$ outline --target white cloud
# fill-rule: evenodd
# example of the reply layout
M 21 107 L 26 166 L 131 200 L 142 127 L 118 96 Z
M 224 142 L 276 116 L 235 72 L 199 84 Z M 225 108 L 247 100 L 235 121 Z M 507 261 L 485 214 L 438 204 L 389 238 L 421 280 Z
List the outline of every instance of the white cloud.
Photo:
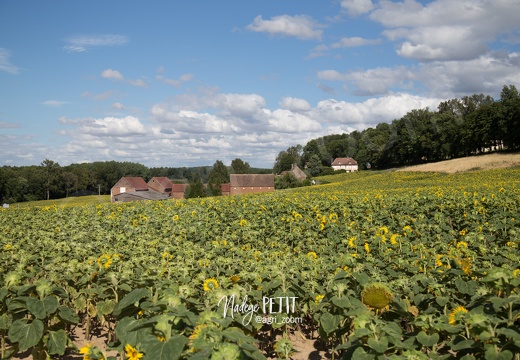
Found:
M 50 107 L 61 107 L 66 104 L 68 104 L 68 102 L 55 100 L 47 100 L 40 103 L 42 104 L 42 105 Z
M 307 111 L 311 109 L 311 106 L 306 100 L 297 98 L 289 97 L 284 97 L 280 103 L 279 104 L 282 109 L 284 109 L 296 112 L 303 112 Z
M 317 75 L 320 80 L 337 81 L 346 83 L 348 88 L 352 88 L 351 92 L 355 94 L 364 96 L 369 95 L 381 95 L 386 94 L 395 87 L 403 88 L 410 87 L 410 81 L 414 81 L 415 77 L 414 72 L 403 66 L 392 68 L 378 68 L 361 71 L 353 71 L 346 73 L 340 73 L 334 70 L 329 70 L 319 71 Z
M 341 7 L 345 9 L 351 16 L 357 16 L 370 12 L 374 7 L 374 6 L 371 0 L 342 0 L 341 3 Z
M 237 157 L 249 162 L 252 166 L 271 167 L 279 151 L 296 144 L 304 145 L 311 139 L 330 134 L 359 130 L 401 117 L 413 109 L 428 107 L 435 109 L 441 99 L 416 96 L 405 93 L 392 94 L 355 103 L 332 99 L 321 101 L 314 105 L 301 98 L 287 97 L 280 99 L 278 108 L 268 109 L 264 98 L 256 94 L 221 93 L 215 89 L 203 89 L 198 93 L 170 99 L 151 106 L 148 119 L 133 116 L 119 117 L 84 118 L 73 119 L 62 117 L 58 121 L 61 128 L 55 132 L 65 140 L 65 144 L 52 147 L 34 143 L 34 139 L 4 138 L 0 142 L 0 162 L 12 159 L 16 162 L 32 164 L 42 159 L 22 157 L 31 154 L 44 154 L 63 165 L 75 162 L 108 160 L 140 162 L 148 166 L 184 166 L 211 165 L 218 159 L 228 164 Z M 114 108 L 123 108 L 122 104 L 114 102 Z M 197 111 L 190 105 L 194 103 L 198 105 Z
M 140 87 L 147 87 L 148 85 L 144 80 L 140 79 L 136 80 L 127 79 L 117 70 L 110 69 L 106 69 L 101 72 L 101 77 L 111 80 L 125 82 L 133 86 Z
M 318 28 L 322 27 L 310 17 L 305 15 L 295 15 L 297 16 L 284 15 L 280 16 L 276 16 L 268 20 L 264 20 L 261 16 L 257 16 L 251 24 L 247 26 L 247 30 L 258 32 L 265 32 L 271 35 L 276 35 L 296 37 L 300 39 L 307 40 L 313 39 L 320 40 L 324 31 Z
M 0 48 L 0 71 L 3 71 L 12 74 L 18 74 L 20 70 L 20 68 L 16 66 L 11 63 L 9 57 L 10 59 L 11 54 L 9 50 L 2 48 Z
M 430 106 L 434 111 L 442 99 L 430 98 L 425 98 L 404 93 L 402 94 L 394 94 L 378 98 L 372 98 L 359 103 L 352 103 L 330 99 L 319 102 L 313 112 L 312 118 L 320 118 L 333 126 L 342 125 L 347 125 L 358 130 L 361 130 L 369 126 L 374 126 L 381 122 L 390 122 L 391 120 L 400 118 L 413 109 L 421 109 Z
M 130 116 L 123 118 L 107 117 L 100 119 L 93 119 L 90 121 L 84 121 L 79 127 L 78 131 L 85 135 L 100 136 L 117 137 L 126 136 L 145 135 L 147 132 L 145 127 L 137 118 Z
M 322 128 L 319 122 L 304 115 L 287 110 L 279 109 L 272 112 L 266 111 L 269 118 L 269 124 L 268 128 L 270 131 L 288 133 L 300 133 L 320 131 Z
M 134 86 L 139 87 L 146 87 L 148 86 L 146 82 L 144 80 L 140 79 L 136 80 L 127 80 L 128 83 Z
M 520 11 L 520 2 L 508 0 L 483 0 L 476 2 L 472 0 L 453 1 L 449 0 L 437 0 L 424 5 L 414 0 L 409 0 L 402 2 L 381 1 L 378 9 L 372 12 L 370 18 L 389 28 L 382 33 L 392 40 L 404 40 L 398 47 L 398 54 L 405 57 L 426 61 L 435 60 L 467 60 L 483 55 L 488 51 L 488 43 L 497 39 L 499 35 L 509 33 L 518 28 L 518 15 Z
M 101 76 L 104 78 L 114 80 L 124 80 L 124 78 L 122 74 L 119 71 L 111 69 L 107 69 L 103 71 L 102 70 Z
M 191 81 L 193 78 L 193 74 L 184 74 L 179 77 L 179 79 L 172 79 L 166 78 L 162 75 L 161 74 L 162 73 L 164 69 L 160 69 L 159 73 L 161 73 L 155 78 L 158 80 L 166 84 L 172 85 L 173 86 L 177 88 L 181 86 L 185 83 Z
M 377 39 L 367 39 L 359 37 L 347 37 L 343 38 L 339 41 L 331 45 L 331 48 L 336 48 L 353 47 L 369 45 L 377 44 L 381 43 L 381 40 Z
M 108 34 L 103 35 L 78 35 L 69 37 L 64 41 L 68 44 L 64 48 L 67 52 L 71 52 L 78 53 L 85 52 L 93 48 L 98 47 L 119 46 L 124 45 L 128 43 L 128 38 L 122 35 Z
M 118 102 L 116 102 L 112 104 L 112 108 L 119 110 L 125 110 L 126 108 L 123 103 Z

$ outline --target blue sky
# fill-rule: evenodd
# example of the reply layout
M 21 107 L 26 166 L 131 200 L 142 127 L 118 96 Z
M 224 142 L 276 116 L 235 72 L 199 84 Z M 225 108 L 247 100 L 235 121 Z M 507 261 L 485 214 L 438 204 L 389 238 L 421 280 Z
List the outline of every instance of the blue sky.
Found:
M 279 150 L 325 135 L 359 130 L 401 117 L 410 110 L 428 107 L 434 111 L 440 101 L 480 93 L 499 98 L 502 86 L 512 84 L 520 88 L 520 0 L 480 0 L 390 1 L 362 0 L 162 1 L 138 1 L 0 0 L 0 165 L 39 165 L 46 157 L 63 164 L 110 160 L 139 162 L 147 166 L 188 166 L 211 165 L 218 159 L 229 165 L 232 159 L 239 157 L 254 167 L 272 167 Z

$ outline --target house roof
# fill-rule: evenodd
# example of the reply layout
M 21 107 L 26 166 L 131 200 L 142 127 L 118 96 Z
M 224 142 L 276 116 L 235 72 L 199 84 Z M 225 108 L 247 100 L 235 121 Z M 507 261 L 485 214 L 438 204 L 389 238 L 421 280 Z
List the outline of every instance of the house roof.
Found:
M 123 184 L 127 185 L 128 187 L 135 188 L 136 191 L 148 190 L 148 186 L 146 182 L 140 177 L 122 177 L 118 182 L 116 185 L 120 186 Z
M 230 174 L 230 186 L 233 187 L 274 187 L 274 174 Z
M 333 161 L 332 166 L 352 165 L 357 165 L 357 161 L 350 157 L 346 157 L 342 158 L 337 158 Z
M 297 164 L 292 164 L 291 172 L 294 174 L 297 179 L 301 180 L 305 180 L 307 177 L 307 175 L 299 168 Z
M 149 181 L 149 185 L 155 178 L 155 181 L 159 184 L 165 189 L 172 188 L 173 184 L 171 180 L 167 177 L 154 177 Z

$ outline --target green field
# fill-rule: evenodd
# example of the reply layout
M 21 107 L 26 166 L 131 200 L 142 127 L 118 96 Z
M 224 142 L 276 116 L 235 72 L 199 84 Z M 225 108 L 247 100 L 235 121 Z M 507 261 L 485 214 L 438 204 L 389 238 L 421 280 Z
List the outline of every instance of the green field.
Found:
M 42 206 L 14 206 L 0 211 L 0 334 L 3 358 L 15 353 L 32 352 L 34 358 L 56 357 L 80 352 L 85 359 L 117 358 L 144 359 L 255 359 L 296 357 L 294 337 L 295 332 L 313 342 L 319 351 L 336 359 L 520 359 L 520 209 L 520 169 L 504 169 L 458 174 L 394 172 L 362 172 L 324 177 L 329 184 L 257 195 L 117 204 L 91 197 L 94 203 L 75 204 L 33 204 Z M 104 334 L 103 343 L 74 344 L 69 339 L 77 327 L 87 335 Z

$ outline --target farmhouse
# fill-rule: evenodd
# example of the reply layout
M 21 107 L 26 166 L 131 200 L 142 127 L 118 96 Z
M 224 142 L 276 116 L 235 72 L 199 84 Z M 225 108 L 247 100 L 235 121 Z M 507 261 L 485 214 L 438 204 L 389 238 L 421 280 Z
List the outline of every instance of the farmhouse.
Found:
M 173 184 L 171 180 L 169 178 L 165 177 L 153 177 L 148 183 L 148 188 L 156 191 L 163 194 L 167 195 L 168 197 L 172 197 L 173 195 Z
M 145 181 L 140 177 L 122 177 L 111 189 L 111 202 L 127 202 L 132 201 L 155 200 L 166 200 L 168 196 L 157 191 L 150 189 Z
M 296 179 L 300 180 L 298 181 L 303 181 L 308 178 L 307 177 L 307 176 L 304 171 L 303 171 L 299 168 L 297 164 L 293 163 L 290 171 L 284 171 L 280 173 L 280 176 L 283 176 L 288 173 L 292 173 Z
M 274 174 L 230 174 L 230 184 L 229 195 L 234 195 L 252 193 L 266 192 L 270 192 L 274 191 Z
M 358 165 L 357 161 L 350 157 L 345 157 L 347 158 L 336 158 L 332 163 L 332 168 L 336 171 L 343 170 L 347 172 L 359 171 L 358 170 Z

